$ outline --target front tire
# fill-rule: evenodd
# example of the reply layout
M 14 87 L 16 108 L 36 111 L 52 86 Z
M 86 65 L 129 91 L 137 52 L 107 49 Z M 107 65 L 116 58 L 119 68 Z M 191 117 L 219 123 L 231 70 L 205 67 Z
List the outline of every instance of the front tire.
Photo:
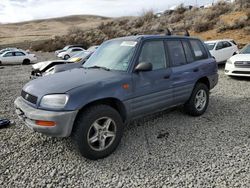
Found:
M 123 127 L 124 127 L 122 119 L 119 113 L 113 108 L 107 105 L 97 105 L 89 108 L 79 113 L 76 119 L 72 133 L 72 138 L 76 146 L 79 150 L 82 155 L 83 156 L 89 159 L 94 160 L 100 159 L 105 157 L 109 155 L 116 149 L 119 144 L 123 134 Z
M 209 102 L 209 91 L 208 86 L 202 83 L 197 83 L 195 87 L 189 100 L 188 100 L 184 106 L 186 113 L 192 116 L 200 116 L 200 115 L 204 114 L 208 106 Z
M 69 55 L 65 55 L 64 58 L 64 60 L 67 60 L 71 57 Z

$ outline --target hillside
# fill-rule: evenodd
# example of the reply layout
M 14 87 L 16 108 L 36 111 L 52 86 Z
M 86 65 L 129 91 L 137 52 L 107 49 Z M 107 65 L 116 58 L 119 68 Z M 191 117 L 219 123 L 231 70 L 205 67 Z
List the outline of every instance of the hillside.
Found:
M 10 44 L 25 48 L 31 48 L 37 51 L 53 51 L 64 46 L 65 45 L 75 43 L 82 43 L 86 48 L 92 45 L 97 45 L 108 39 L 123 36 L 143 34 L 164 34 L 167 28 L 174 30 L 182 30 L 186 29 L 190 31 L 193 36 L 196 36 L 206 40 L 228 38 L 232 38 L 238 43 L 240 47 L 250 42 L 250 2 L 242 0 L 235 3 L 219 3 L 209 8 L 204 9 L 200 8 L 187 9 L 183 6 L 179 6 L 175 11 L 167 11 L 160 17 L 155 16 L 152 12 L 146 12 L 138 17 L 106 18 L 94 16 L 74 16 L 48 20 L 43 20 L 14 24 L 3 25 L 0 30 L 1 44 Z M 238 2 L 247 2 L 244 4 L 236 3 Z
M 70 28 L 76 26 L 83 30 L 88 30 L 97 27 L 101 23 L 111 19 L 103 17 L 98 16 L 84 15 L 77 15 L 75 16 L 70 16 L 59 18 L 48 19 L 40 20 L 10 24 L 0 24 L 0 45 L 13 44 L 38 41 L 50 39 L 57 35 L 65 35 Z

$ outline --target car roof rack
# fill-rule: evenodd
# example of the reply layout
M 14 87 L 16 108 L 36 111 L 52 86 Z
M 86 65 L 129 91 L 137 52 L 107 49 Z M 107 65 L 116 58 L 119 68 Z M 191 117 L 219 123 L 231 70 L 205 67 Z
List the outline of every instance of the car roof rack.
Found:
M 165 29 L 149 30 L 146 32 L 148 33 L 150 32 L 151 33 L 155 32 L 155 35 L 160 35 L 171 36 L 175 35 L 179 36 L 183 35 L 184 36 L 189 37 L 190 35 L 189 31 L 187 29 L 181 30 L 177 30 L 166 28 L 168 29 L 163 30 Z M 138 35 L 144 35 L 145 33 L 144 34 L 139 32 L 140 33 L 135 34 Z M 184 34 L 181 34 L 182 33 Z
M 184 36 L 185 36 L 189 37 L 190 35 L 189 31 L 187 29 L 183 30 L 175 30 L 169 31 L 171 30 L 167 28 L 166 33 L 167 36 L 176 35 L 182 32 L 184 32 Z

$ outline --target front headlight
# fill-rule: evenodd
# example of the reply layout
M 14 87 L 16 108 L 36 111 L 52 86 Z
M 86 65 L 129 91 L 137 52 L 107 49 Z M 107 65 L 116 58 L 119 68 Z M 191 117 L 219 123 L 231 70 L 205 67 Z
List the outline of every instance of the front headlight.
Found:
M 45 95 L 42 99 L 40 103 L 41 108 L 42 107 L 56 109 L 60 109 L 64 108 L 68 101 L 68 95 L 64 94 L 56 94 L 52 95 Z

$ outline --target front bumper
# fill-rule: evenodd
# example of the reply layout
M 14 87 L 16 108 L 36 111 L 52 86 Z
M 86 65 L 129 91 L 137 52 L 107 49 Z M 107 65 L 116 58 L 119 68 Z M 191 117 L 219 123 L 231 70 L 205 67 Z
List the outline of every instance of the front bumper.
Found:
M 22 97 L 18 97 L 15 101 L 15 104 L 16 112 L 20 119 L 22 119 L 28 127 L 35 131 L 49 136 L 56 137 L 66 137 L 70 136 L 73 126 L 75 118 L 78 112 L 79 111 L 68 111 L 62 112 L 48 111 L 37 109 L 32 107 L 23 101 Z M 50 121 L 56 122 L 56 126 L 50 127 L 40 126 L 35 124 L 35 120 Z
M 234 66 L 234 64 L 229 64 L 227 63 L 225 67 L 225 74 L 231 76 L 239 76 L 250 77 L 250 68 L 239 68 Z

